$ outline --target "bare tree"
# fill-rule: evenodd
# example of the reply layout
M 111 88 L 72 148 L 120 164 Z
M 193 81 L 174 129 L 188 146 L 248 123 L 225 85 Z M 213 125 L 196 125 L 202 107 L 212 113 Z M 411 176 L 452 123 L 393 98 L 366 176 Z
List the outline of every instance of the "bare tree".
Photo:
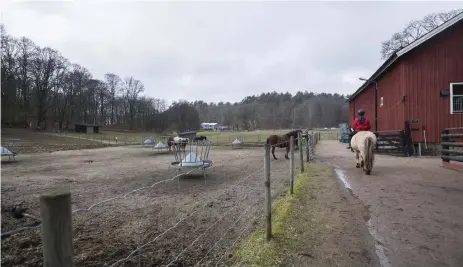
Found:
M 49 102 L 50 92 L 52 88 L 53 84 L 52 84 L 59 66 L 60 64 L 60 60 L 58 52 L 48 47 L 43 48 L 39 48 L 35 49 L 35 56 L 31 62 L 32 67 L 31 69 L 32 75 L 33 85 L 35 92 L 36 110 L 37 128 L 41 128 L 42 121 L 45 123 L 44 128 L 47 129 L 47 119 L 46 115 L 50 106 Z
M 141 81 L 137 80 L 132 77 L 129 77 L 125 79 L 124 84 L 124 95 L 126 100 L 128 104 L 128 111 L 130 118 L 130 129 L 133 129 L 134 122 L 135 116 L 135 106 L 138 99 L 140 92 L 141 94 L 144 90 L 144 86 Z
M 120 89 L 121 81 L 120 77 L 115 74 L 111 73 L 107 73 L 106 75 L 105 73 L 105 81 L 107 85 L 107 89 L 109 90 L 110 100 L 110 124 L 114 124 L 114 119 L 116 100 L 116 95 L 117 93 Z
M 409 45 L 410 44 L 454 17 L 463 11 L 463 9 L 458 9 L 456 10 L 452 10 L 448 12 L 433 13 L 426 15 L 423 19 L 419 20 L 414 20 L 409 23 L 401 32 L 394 33 L 388 41 L 382 42 L 382 46 L 381 53 L 383 60 L 389 57 L 397 51 Z

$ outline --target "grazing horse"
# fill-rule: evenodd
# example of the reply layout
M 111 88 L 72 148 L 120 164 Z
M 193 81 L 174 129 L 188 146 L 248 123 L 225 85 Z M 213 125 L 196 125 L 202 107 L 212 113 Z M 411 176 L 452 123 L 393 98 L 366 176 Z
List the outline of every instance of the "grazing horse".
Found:
M 353 136 L 351 140 L 351 146 L 356 154 L 356 158 L 357 162 L 356 167 L 359 168 L 363 168 L 363 169 L 367 175 L 370 175 L 371 171 L 373 167 L 374 159 L 374 148 L 376 145 L 377 140 L 376 136 L 373 132 L 367 131 L 360 131 Z M 359 156 L 360 153 L 360 158 Z
M 299 129 L 298 130 L 294 130 L 289 132 L 285 134 L 289 139 L 292 135 L 294 138 L 294 147 L 297 151 L 298 147 L 298 133 L 301 132 L 301 135 L 303 131 Z
M 197 136 L 196 138 L 195 136 L 195 141 L 205 141 L 206 140 L 207 142 L 207 137 L 205 136 Z
M 289 159 L 288 154 L 290 150 L 290 144 L 289 146 L 290 137 L 285 134 L 285 135 L 280 136 L 278 135 L 273 135 L 269 136 L 266 140 L 266 143 L 272 146 L 272 154 L 274 159 L 277 160 L 277 159 L 274 153 L 275 149 L 275 147 L 284 148 L 286 148 L 285 158 L 288 159 Z
M 171 151 L 171 146 L 178 146 L 178 148 L 181 148 L 185 149 L 186 145 L 189 141 L 189 139 L 187 138 L 183 138 L 176 136 L 174 137 L 169 137 L 167 141 L 169 147 L 169 151 Z

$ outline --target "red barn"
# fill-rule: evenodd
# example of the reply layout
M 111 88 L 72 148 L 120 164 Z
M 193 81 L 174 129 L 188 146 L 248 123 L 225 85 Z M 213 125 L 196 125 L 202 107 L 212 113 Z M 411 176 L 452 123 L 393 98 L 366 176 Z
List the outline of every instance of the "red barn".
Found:
M 352 122 L 358 109 L 363 108 L 366 112 L 371 121 L 373 130 L 377 131 L 390 130 L 403 130 L 405 121 L 410 121 L 413 142 L 424 142 L 439 143 L 441 132 L 445 127 L 463 127 L 463 12 L 404 48 L 391 55 L 384 63 L 348 100 L 349 104 L 349 118 Z

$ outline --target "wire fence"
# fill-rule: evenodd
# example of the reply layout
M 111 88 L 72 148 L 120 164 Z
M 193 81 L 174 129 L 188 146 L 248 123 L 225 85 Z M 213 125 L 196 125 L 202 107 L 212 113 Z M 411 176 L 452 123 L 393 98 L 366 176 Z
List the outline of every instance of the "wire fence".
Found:
M 247 173 L 251 163 L 242 166 L 244 178 L 240 179 L 233 185 L 226 188 L 228 192 L 235 192 L 240 187 L 247 188 L 248 192 L 244 194 L 238 194 L 233 204 L 216 216 L 215 220 L 204 230 L 200 228 L 190 234 L 194 239 L 177 253 L 165 261 L 166 266 L 171 266 L 182 261 L 182 257 L 189 251 L 203 238 L 208 236 L 216 226 L 229 217 L 233 219 L 226 231 L 215 231 L 221 234 L 211 246 L 195 257 L 194 262 L 188 262 L 188 265 L 200 266 L 200 264 L 205 262 L 209 265 L 215 261 L 216 265 L 223 261 L 223 257 L 230 251 L 244 234 L 254 225 L 251 223 L 263 215 L 262 210 L 266 210 L 266 217 L 270 218 L 272 202 L 276 200 L 280 193 L 276 188 L 272 197 L 270 190 L 270 150 L 271 146 L 266 144 L 264 148 L 264 163 L 262 167 L 251 173 Z M 176 180 L 180 184 L 180 178 L 197 169 L 193 169 L 173 176 L 110 198 L 99 201 L 85 208 L 71 209 L 69 192 L 62 193 L 50 196 L 45 195 L 41 197 L 41 207 L 40 216 L 35 216 L 16 210 L 21 216 L 28 216 L 37 220 L 35 225 L 22 227 L 2 233 L 2 239 L 25 231 L 41 229 L 41 233 L 43 245 L 43 256 L 44 266 L 72 266 L 74 256 L 72 251 L 67 248 L 73 244 L 72 231 L 72 217 L 83 212 L 87 212 L 111 202 L 131 197 L 144 190 L 148 190 Z M 180 225 L 204 212 L 213 199 L 203 199 L 202 203 L 197 203 L 197 209 L 181 217 L 173 224 L 144 243 L 137 244 L 136 248 L 107 266 L 118 266 L 144 254 L 151 245 L 155 245 L 161 238 L 172 232 Z M 308 162 L 314 160 L 315 147 L 319 139 L 319 134 L 308 133 L 298 135 L 299 161 L 300 171 L 304 171 L 304 159 Z M 292 194 L 293 189 L 295 172 L 295 159 L 294 136 L 290 139 L 272 146 L 279 147 L 283 145 L 290 147 L 289 190 Z M 218 246 L 232 231 L 237 237 L 227 240 L 229 244 L 220 258 L 211 259 L 212 251 L 219 250 Z M 221 163 L 231 161 L 237 158 L 245 158 L 259 150 L 262 150 L 262 146 L 239 154 L 233 158 L 228 158 L 215 162 L 211 169 L 217 168 Z M 265 192 L 259 185 L 263 184 L 255 178 L 263 174 L 265 182 Z M 247 205 L 249 198 L 254 198 L 257 205 L 262 205 L 257 211 L 255 205 Z M 232 230 L 239 224 L 243 224 L 243 229 L 239 234 Z M 249 186 L 249 181 L 258 181 L 255 187 Z M 227 179 L 237 174 L 228 174 Z M 237 209 L 244 205 L 244 210 Z M 272 222 L 267 220 L 267 225 Z M 272 237 L 270 232 L 267 237 Z M 271 225 L 266 228 L 271 229 Z

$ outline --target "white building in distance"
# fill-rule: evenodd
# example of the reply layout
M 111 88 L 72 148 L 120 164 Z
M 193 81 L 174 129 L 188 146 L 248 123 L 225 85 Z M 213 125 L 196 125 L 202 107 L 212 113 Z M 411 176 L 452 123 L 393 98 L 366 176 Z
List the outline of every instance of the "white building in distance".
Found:
M 201 130 L 204 130 L 215 131 L 219 130 L 220 126 L 218 123 L 209 123 L 203 122 L 205 123 L 201 123 L 200 128 L 201 126 Z

